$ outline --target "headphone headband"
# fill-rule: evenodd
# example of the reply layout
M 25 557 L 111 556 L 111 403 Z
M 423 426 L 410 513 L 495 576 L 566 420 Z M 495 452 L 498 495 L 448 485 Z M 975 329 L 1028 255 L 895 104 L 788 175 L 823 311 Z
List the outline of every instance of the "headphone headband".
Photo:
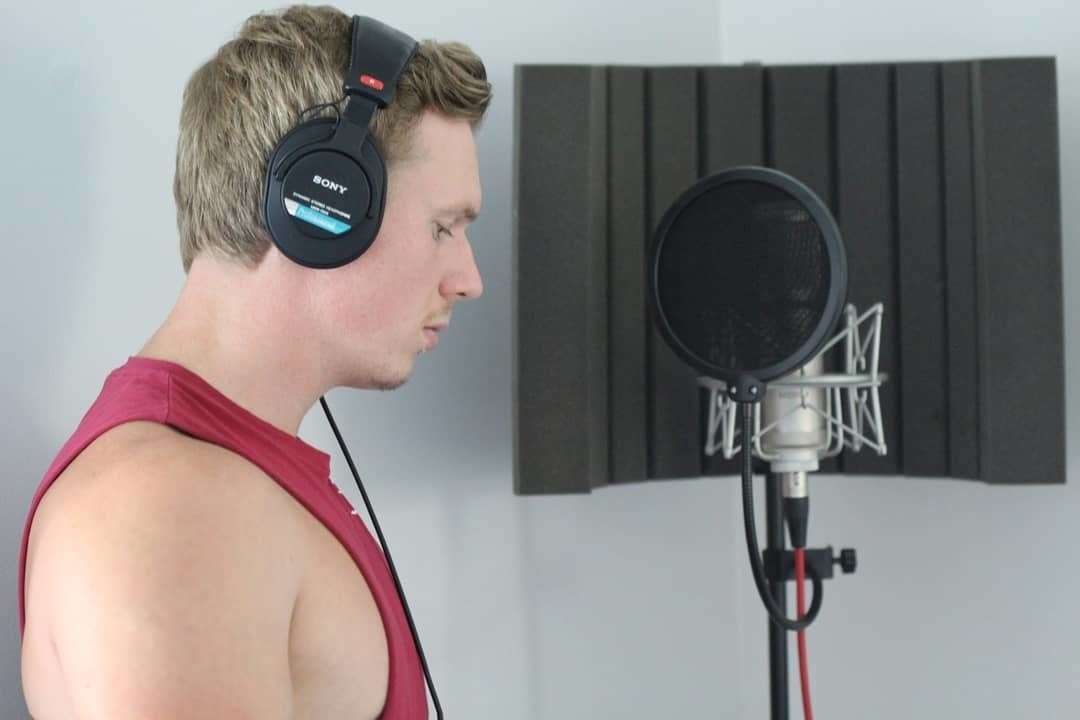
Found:
M 405 66 L 420 46 L 412 37 L 373 18 L 353 15 L 352 24 L 352 38 L 350 67 L 343 84 L 343 90 L 346 95 L 359 95 L 367 97 L 384 107 L 392 101 L 400 75 Z
M 352 36 L 350 66 L 343 83 L 343 91 L 347 98 L 344 114 L 349 121 L 363 128 L 365 133 L 376 108 L 386 107 L 393 99 L 401 73 L 418 48 L 418 43 L 410 36 L 373 18 L 356 15 L 352 20 Z

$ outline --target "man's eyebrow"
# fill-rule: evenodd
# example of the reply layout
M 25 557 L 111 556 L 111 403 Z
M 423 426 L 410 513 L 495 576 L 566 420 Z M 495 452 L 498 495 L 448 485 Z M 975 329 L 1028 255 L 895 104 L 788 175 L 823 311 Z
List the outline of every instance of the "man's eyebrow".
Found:
M 457 206 L 441 208 L 436 211 L 439 216 L 451 216 L 455 218 L 463 218 L 471 222 L 475 221 L 479 215 L 479 211 L 471 205 L 461 205 Z

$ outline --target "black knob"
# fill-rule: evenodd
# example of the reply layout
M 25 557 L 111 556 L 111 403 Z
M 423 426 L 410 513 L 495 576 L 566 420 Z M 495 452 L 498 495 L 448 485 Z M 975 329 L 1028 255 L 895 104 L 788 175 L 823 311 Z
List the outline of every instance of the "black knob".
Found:
M 834 559 L 834 563 L 839 564 L 845 574 L 855 573 L 857 565 L 856 551 L 852 548 L 842 549 L 839 558 Z

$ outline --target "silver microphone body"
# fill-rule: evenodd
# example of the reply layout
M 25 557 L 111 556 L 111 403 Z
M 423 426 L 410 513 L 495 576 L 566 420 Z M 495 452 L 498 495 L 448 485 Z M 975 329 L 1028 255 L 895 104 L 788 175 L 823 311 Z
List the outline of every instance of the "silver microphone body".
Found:
M 762 449 L 775 459 L 770 460 L 771 471 L 779 474 L 802 473 L 801 483 L 797 477 L 792 479 L 792 490 L 801 485 L 805 493 L 805 473 L 818 471 L 821 454 L 828 449 L 829 439 L 825 418 L 819 413 L 825 411 L 827 390 L 823 387 L 789 386 L 775 383 L 768 386 L 761 410 L 762 417 L 761 426 L 763 431 L 774 423 L 778 424 L 763 434 L 760 439 Z M 801 377 L 818 376 L 824 373 L 824 354 L 820 354 L 801 368 L 780 381 Z

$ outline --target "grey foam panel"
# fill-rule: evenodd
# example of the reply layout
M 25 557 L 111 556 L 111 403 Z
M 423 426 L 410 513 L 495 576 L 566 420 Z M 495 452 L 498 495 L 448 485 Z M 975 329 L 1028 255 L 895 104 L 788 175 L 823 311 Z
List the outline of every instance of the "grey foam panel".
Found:
M 715 66 L 703 68 L 699 76 L 699 96 L 700 164 L 702 176 L 708 176 L 730 167 L 745 165 L 762 165 L 764 161 L 764 95 L 763 68 L 759 65 Z M 741 464 L 738 456 L 726 461 L 720 452 L 707 457 L 701 444 L 703 474 L 711 476 L 738 476 L 741 472 Z M 701 428 L 708 428 L 710 393 L 704 388 L 701 392 Z
M 646 336 L 650 329 L 646 301 L 646 258 L 649 235 L 646 228 L 645 117 L 645 70 L 639 67 L 613 66 L 608 69 L 609 237 L 609 357 L 611 482 L 639 482 L 648 479 L 647 390 Z
M 646 163 L 648 226 L 651 248 L 653 234 L 667 208 L 698 179 L 698 107 L 696 69 L 683 67 L 650 68 L 645 72 L 646 144 Z M 700 403 L 696 372 L 675 355 L 652 323 L 647 334 L 648 388 L 648 474 L 651 479 L 698 477 L 702 474 L 701 451 L 704 433 L 699 421 Z
M 977 61 L 972 68 L 973 113 L 976 202 L 976 237 L 980 394 L 980 468 L 982 479 L 992 483 L 1061 483 L 1065 478 L 1063 317 L 1056 72 L 1052 57 Z
M 970 62 L 942 63 L 940 87 L 944 207 L 946 321 L 947 337 L 948 475 L 955 478 L 979 479 L 979 418 L 976 297 L 975 288 L 975 225 L 973 185 L 973 163 Z
M 766 89 L 765 107 L 766 143 L 766 165 L 791 175 L 807 185 L 831 211 L 834 204 L 832 131 L 832 89 L 831 68 L 827 66 L 778 66 L 765 69 Z M 820 462 L 820 473 L 836 473 L 841 471 L 842 456 Z M 825 358 L 835 369 L 840 349 Z
M 892 79 L 890 67 L 882 64 L 838 65 L 835 78 L 836 198 L 836 216 L 847 249 L 849 286 L 848 299 L 861 314 L 880 301 L 883 306 L 879 369 L 890 377 L 879 389 L 887 455 L 882 456 L 865 447 L 859 453 L 844 453 L 844 472 L 862 474 L 899 474 L 899 397 L 897 300 L 898 296 L 894 237 Z
M 764 69 L 761 65 L 748 64 L 741 66 L 711 66 L 702 69 L 699 78 L 701 152 L 701 176 L 708 176 L 730 167 L 745 165 L 761 165 L 764 161 Z
M 518 494 L 585 492 L 608 481 L 607 282 L 606 69 L 587 66 L 516 66 L 515 71 L 515 134 L 513 271 L 515 282 L 513 381 L 514 387 L 514 488 Z
M 947 340 L 945 318 L 943 227 L 939 69 L 936 63 L 909 63 L 896 66 L 895 97 L 897 159 L 897 270 L 899 277 L 901 426 L 900 455 L 904 475 L 943 477 L 948 474 L 948 405 Z
M 756 163 L 777 166 L 808 184 L 833 210 L 845 235 L 850 273 L 849 299 L 862 311 L 879 300 L 885 303 L 881 369 L 890 374 L 881 394 L 889 457 L 847 453 L 835 471 L 976 478 L 995 483 L 1065 482 L 1063 324 L 1056 73 L 1052 57 L 985 61 L 802 67 L 789 66 L 631 67 L 527 66 L 515 71 L 514 301 L 515 490 L 521 493 L 583 492 L 607 482 L 632 482 L 655 478 L 735 474 L 733 465 L 703 455 L 707 395 L 697 389 L 696 373 L 678 360 L 647 321 L 645 266 L 654 228 L 672 200 L 699 178 L 733 165 Z

